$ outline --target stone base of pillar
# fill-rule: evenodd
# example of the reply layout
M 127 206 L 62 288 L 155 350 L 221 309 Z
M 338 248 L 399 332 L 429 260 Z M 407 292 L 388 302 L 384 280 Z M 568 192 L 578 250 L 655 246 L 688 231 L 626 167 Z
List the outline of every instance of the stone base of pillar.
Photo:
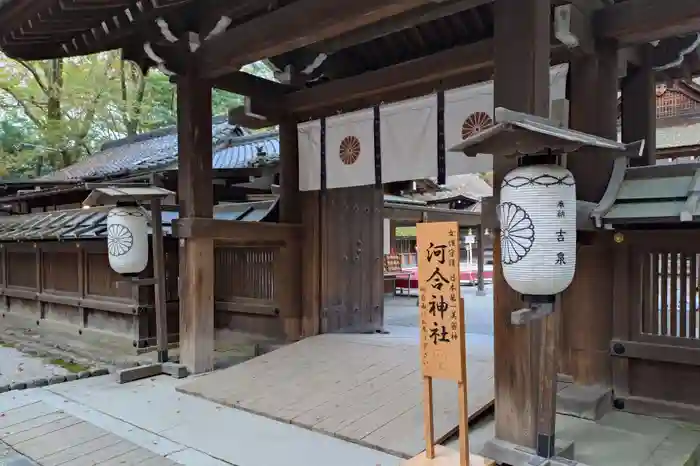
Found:
M 548 464 L 551 466 L 569 466 L 573 464 L 574 452 L 574 442 L 555 441 L 555 456 L 547 461 L 543 458 L 538 457 L 532 449 L 527 448 L 505 441 L 498 439 L 492 439 L 486 443 L 483 449 L 480 453 L 481 455 L 494 460 L 499 464 L 526 465 L 539 465 Z M 576 466 L 587 466 L 582 463 L 576 462 Z

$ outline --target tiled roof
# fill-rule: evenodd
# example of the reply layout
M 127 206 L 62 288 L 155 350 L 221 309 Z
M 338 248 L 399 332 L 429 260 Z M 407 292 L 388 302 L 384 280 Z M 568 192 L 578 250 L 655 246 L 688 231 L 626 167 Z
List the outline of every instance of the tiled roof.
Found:
M 485 197 L 489 197 L 493 195 L 493 189 L 478 174 L 465 174 L 461 175 L 455 175 L 447 177 L 445 185 L 442 186 L 442 190 L 434 193 L 413 195 L 413 199 L 429 202 L 444 199 L 449 199 L 460 195 L 473 200 L 477 201 Z
M 679 147 L 700 145 L 700 119 L 696 118 L 675 126 L 663 127 L 658 128 L 656 132 L 656 148 L 661 149 Z
M 160 169 L 173 169 L 177 167 L 178 144 L 176 126 L 163 129 L 112 142 L 106 143 L 99 152 L 68 167 L 43 177 L 48 180 L 67 180 L 93 178 L 107 178 Z M 212 129 L 214 154 L 213 152 L 213 169 L 225 169 L 246 168 L 273 164 L 279 159 L 279 140 L 277 132 L 245 134 L 243 129 L 229 124 L 226 119 L 216 118 Z
M 700 163 L 686 163 L 673 166 L 650 166 L 626 168 L 624 177 L 615 190 L 616 196 L 612 203 L 606 203 L 604 199 L 594 211 L 592 216 L 604 225 L 642 225 L 653 221 L 656 225 L 680 224 L 691 225 L 700 221 L 700 206 L 695 202 L 687 202 L 694 193 L 696 173 L 700 170 Z
M 64 210 L 0 217 L 0 242 L 79 239 L 105 238 L 107 234 L 107 215 L 111 207 L 94 207 L 96 208 Z M 272 212 L 277 199 L 265 201 L 241 203 L 230 203 L 220 204 L 214 207 L 214 218 L 224 220 L 250 221 L 255 222 L 262 221 Z M 179 217 L 178 211 L 162 211 L 163 233 L 168 236 L 172 233 L 172 222 Z
M 674 148 L 700 145 L 700 117 L 685 118 L 683 122 L 672 126 L 659 126 L 656 130 L 656 149 L 670 149 Z M 621 140 L 621 131 L 618 130 L 618 140 Z

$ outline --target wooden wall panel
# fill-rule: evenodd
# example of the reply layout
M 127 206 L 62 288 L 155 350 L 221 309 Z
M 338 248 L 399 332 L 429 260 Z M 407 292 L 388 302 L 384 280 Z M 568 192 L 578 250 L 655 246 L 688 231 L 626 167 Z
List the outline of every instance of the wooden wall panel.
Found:
M 72 251 L 43 251 L 43 260 L 42 265 L 43 281 L 42 279 L 43 290 L 56 292 L 79 293 L 79 255 L 77 250 Z
M 8 286 L 36 289 L 37 285 L 37 273 L 36 254 L 33 250 L 21 251 L 14 251 L 10 250 L 7 254 L 8 266 L 7 270 L 8 274 Z
M 112 270 L 109 263 L 106 251 L 86 251 L 85 265 L 86 267 L 86 295 L 103 296 L 118 298 L 122 298 L 128 300 L 132 299 L 132 288 L 128 286 L 117 286 L 117 282 L 124 278 Z

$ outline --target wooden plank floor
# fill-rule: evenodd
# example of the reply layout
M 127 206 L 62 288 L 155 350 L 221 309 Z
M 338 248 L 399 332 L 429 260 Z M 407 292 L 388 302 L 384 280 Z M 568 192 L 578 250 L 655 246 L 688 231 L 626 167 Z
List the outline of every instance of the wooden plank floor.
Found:
M 321 335 L 303 340 L 238 365 L 200 377 L 180 387 L 180 391 L 229 406 L 308 428 L 410 459 L 424 449 L 422 415 L 422 380 L 419 364 L 418 343 L 415 338 L 393 337 L 389 335 Z M 487 345 L 470 345 L 468 341 L 469 412 L 472 417 L 492 405 L 494 397 L 492 348 Z M 454 382 L 434 380 L 435 417 L 435 435 L 441 439 L 454 432 L 458 424 L 457 388 Z
M 5 444 L 42 466 L 72 466 L 105 465 L 174 466 L 178 464 L 138 446 L 104 430 L 42 402 L 35 402 L 2 412 L 0 419 L 0 447 Z M 0 457 L 0 464 L 4 464 Z

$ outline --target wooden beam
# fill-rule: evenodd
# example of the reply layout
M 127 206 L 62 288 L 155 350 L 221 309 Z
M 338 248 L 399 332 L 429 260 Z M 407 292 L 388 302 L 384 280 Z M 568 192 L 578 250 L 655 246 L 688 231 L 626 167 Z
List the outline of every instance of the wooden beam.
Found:
M 451 0 L 440 3 L 430 3 L 395 16 L 387 18 L 313 45 L 313 50 L 324 53 L 329 54 L 394 33 L 422 24 L 474 8 L 478 6 L 490 3 L 494 0 Z
M 279 221 L 283 224 L 296 224 L 303 228 L 302 221 L 302 205 L 301 194 L 299 190 L 299 156 L 297 122 L 288 118 L 279 124 L 279 173 L 281 193 L 279 200 Z M 279 251 L 275 267 L 287 267 L 276 276 L 285 277 L 283 283 L 275 287 L 276 292 L 280 293 L 282 297 L 281 301 L 288 303 L 290 312 L 284 313 L 283 318 L 284 331 L 288 341 L 294 341 L 299 339 L 303 333 L 302 328 L 303 311 L 302 302 L 304 285 L 302 279 L 304 268 L 302 264 L 302 242 L 295 240 Z
M 304 253 L 301 263 L 301 277 L 302 337 L 309 337 L 319 334 L 321 330 L 321 284 L 323 270 L 321 256 L 323 236 L 322 234 L 321 197 L 320 191 L 307 191 L 300 193 L 302 205 L 302 235 L 301 246 Z
M 236 125 L 250 129 L 261 129 L 270 127 L 276 124 L 266 118 L 261 118 L 252 115 L 246 110 L 245 106 L 238 106 L 230 109 L 228 113 L 228 120 L 231 125 Z
M 405 100 L 428 95 L 441 91 L 459 88 L 471 84 L 493 80 L 493 68 L 482 68 L 475 71 L 450 76 L 443 79 L 438 78 L 428 81 L 419 82 L 407 87 L 402 86 L 390 89 L 382 93 L 354 98 L 348 95 L 348 100 L 328 106 L 315 107 L 307 111 L 299 112 L 294 114 L 298 121 L 306 121 L 335 115 L 342 112 L 350 112 L 369 108 L 376 105 L 393 103 Z M 274 121 L 275 116 L 269 118 Z
M 611 383 L 611 371 L 610 358 L 606 350 L 612 334 L 613 295 L 613 271 L 610 248 L 611 241 L 610 233 L 598 232 L 580 236 L 577 246 L 577 269 L 572 283 L 562 295 L 562 346 L 560 350 L 560 363 L 562 370 L 572 377 L 577 384 L 609 387 Z M 573 129 L 608 138 L 617 138 L 617 101 L 619 68 L 617 47 L 614 41 L 599 41 L 596 45 L 596 55 L 574 57 L 570 65 L 570 125 Z M 580 154 L 568 158 L 567 166 L 577 180 L 577 198 L 597 204 L 601 201 L 610 181 L 615 163 L 610 159 L 582 150 Z
M 700 157 L 700 146 L 696 145 L 692 146 L 681 146 L 677 147 L 657 148 L 655 152 L 657 159 L 675 158 L 684 157 Z
M 623 44 L 637 44 L 700 31 L 700 3 L 696 0 L 628 0 L 628 1 L 616 3 L 598 11 L 594 17 L 594 29 L 597 37 L 614 39 Z
M 456 221 L 460 227 L 474 227 L 480 225 L 481 221 L 481 216 L 479 213 L 441 208 L 426 207 L 424 206 L 388 202 L 384 201 L 383 217 L 400 223 L 404 222 L 409 225 L 413 225 L 422 221 L 424 213 L 428 215 L 429 221 L 433 222 Z
M 195 218 L 213 218 L 211 88 L 208 83 L 188 74 L 177 81 L 178 111 L 178 134 L 179 156 L 178 188 L 180 220 L 186 222 Z M 180 326 L 180 360 L 193 374 L 213 370 L 214 332 L 214 244 L 210 234 L 186 239 L 180 242 L 179 258 L 180 268 L 179 280 Z
M 494 243 L 493 260 L 494 316 L 494 354 L 496 406 L 496 438 L 534 449 L 540 442 L 547 447 L 554 439 L 554 390 L 556 386 L 556 363 L 541 357 L 541 348 L 556 346 L 556 333 L 548 322 L 552 316 L 523 327 L 511 326 L 511 313 L 523 307 L 520 297 L 505 281 L 502 268 L 500 242 Z M 498 0 L 494 7 L 495 22 L 494 51 L 495 56 L 494 105 L 543 117 L 549 117 L 549 89 L 551 6 L 549 0 Z M 494 186 L 500 186 L 505 174 L 518 165 L 516 160 L 494 157 Z M 494 193 L 496 204 L 499 200 L 497 189 Z
M 298 0 L 231 29 L 205 42 L 198 52 L 199 68 L 206 77 L 215 77 L 239 70 L 241 66 L 266 58 L 273 57 L 324 40 L 401 13 L 430 2 L 430 0 L 386 0 L 379 2 L 375 0 L 356 0 L 344 2 L 324 0 Z
M 570 66 L 570 128 L 611 139 L 617 139 L 617 123 L 618 61 L 616 44 L 604 41 L 597 44 L 597 54 L 589 56 L 579 56 L 572 58 Z M 597 203 L 602 197 L 607 187 L 613 167 L 614 159 L 591 153 L 570 157 L 567 161 L 567 166 L 581 182 L 576 185 L 578 199 Z
M 0 21 L 0 25 L 5 33 L 0 41 L 3 45 L 7 44 L 6 36 L 12 32 L 12 26 L 25 23 L 26 21 L 36 17 L 40 13 L 45 12 L 50 10 L 54 2 L 51 0 L 37 0 L 32 2 L 13 2 L 12 4 L 6 3 L 3 7 L 2 21 Z
M 301 203 L 299 187 L 299 162 L 298 139 L 297 125 L 295 121 L 291 120 L 284 120 L 279 126 L 280 162 L 280 180 L 281 192 L 279 210 L 279 222 L 286 223 L 300 224 L 302 219 L 301 210 Z
M 425 82 L 432 82 L 452 76 L 493 66 L 493 40 L 486 40 L 457 47 L 425 57 L 401 63 L 357 76 L 336 80 L 308 89 L 289 94 L 286 99 L 286 106 L 291 113 L 307 112 L 320 107 L 341 106 L 351 95 L 353 99 L 367 98 L 403 88 L 407 88 Z
M 622 81 L 621 89 L 622 137 L 622 142 L 632 142 L 645 139 L 644 153 L 642 158 L 630 160 L 630 166 L 655 165 L 656 161 L 655 151 L 656 147 L 656 86 L 654 72 L 652 65 L 652 47 L 649 43 L 639 47 L 642 60 L 641 66 L 630 67 L 627 75 Z
M 563 43 L 569 47 L 586 54 L 594 53 L 594 40 L 592 31 L 591 16 L 590 12 L 580 9 L 576 4 L 569 4 L 556 7 L 554 10 L 554 28 L 555 36 Z
M 212 80 L 212 87 L 230 92 L 257 99 L 272 100 L 281 98 L 283 95 L 294 90 L 294 87 L 252 75 L 246 72 L 240 71 L 222 76 Z
M 190 217 L 178 220 L 175 225 L 174 232 L 175 237 L 191 240 L 196 239 L 212 239 L 217 241 L 243 244 L 248 243 L 253 244 L 278 243 L 283 244 L 299 240 L 301 229 L 299 225 L 292 224 L 270 223 L 264 222 L 256 223 L 241 221 L 217 220 L 209 218 L 198 218 Z
M 256 76 L 250 74 L 242 71 L 238 71 L 209 80 L 209 83 L 211 87 L 233 93 L 263 101 L 275 101 L 282 98 L 286 94 L 296 90 L 294 87 Z M 155 51 L 166 59 L 166 65 L 172 72 L 182 72 L 186 66 L 184 60 L 176 58 L 176 54 L 172 48 L 166 51 L 164 47 Z M 170 77 L 170 82 L 176 83 L 181 76 L 176 75 Z
M 336 80 L 307 89 L 290 93 L 285 98 L 284 109 L 302 120 L 332 115 L 338 112 L 355 110 L 382 103 L 388 103 L 430 94 L 438 90 L 445 90 L 492 79 L 493 73 L 493 40 L 488 39 L 474 43 L 456 47 L 428 56 L 351 77 Z M 552 45 L 552 65 L 562 63 L 567 60 L 569 53 L 565 46 L 559 43 Z

